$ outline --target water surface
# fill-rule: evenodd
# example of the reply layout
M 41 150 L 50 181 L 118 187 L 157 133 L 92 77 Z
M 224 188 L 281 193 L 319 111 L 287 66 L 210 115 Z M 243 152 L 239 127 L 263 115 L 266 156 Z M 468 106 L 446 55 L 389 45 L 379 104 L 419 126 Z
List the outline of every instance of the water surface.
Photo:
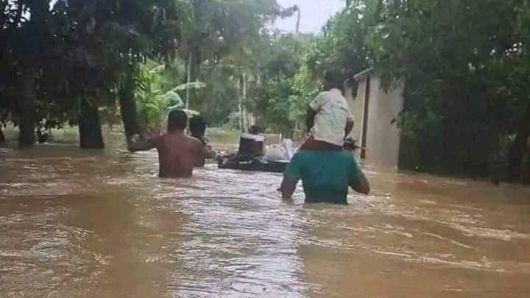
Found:
M 374 192 L 368 197 L 351 194 L 349 206 L 317 205 L 301 205 L 302 195 L 298 191 L 295 204 L 282 203 L 276 191 L 281 179 L 278 174 L 219 171 L 212 165 L 198 171 L 192 180 L 161 180 L 157 178 L 157 152 L 130 154 L 116 146 L 103 152 L 83 151 L 68 145 L 48 145 L 26 151 L 0 148 L 0 296 L 97 297 L 423 297 L 527 297 L 530 284 L 530 190 L 510 185 L 495 187 L 486 183 L 416 175 L 382 173 L 372 169 L 367 170 Z

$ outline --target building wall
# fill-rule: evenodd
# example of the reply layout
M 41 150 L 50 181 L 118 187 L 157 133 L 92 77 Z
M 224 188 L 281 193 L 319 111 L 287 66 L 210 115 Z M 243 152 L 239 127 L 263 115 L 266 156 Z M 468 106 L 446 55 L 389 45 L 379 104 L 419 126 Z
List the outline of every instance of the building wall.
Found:
M 380 166 L 397 169 L 399 162 L 400 134 L 399 130 L 393 122 L 403 108 L 403 91 L 402 84 L 397 84 L 387 92 L 382 88 L 380 79 L 376 77 L 372 77 L 371 82 L 371 92 L 368 116 L 367 131 L 367 144 L 366 163 L 375 164 Z
M 399 130 L 396 125 L 392 123 L 401 111 L 403 107 L 403 84 L 397 83 L 387 92 L 382 88 L 380 78 L 373 76 L 370 79 L 370 93 L 367 122 L 364 123 L 365 100 L 367 79 L 366 77 L 359 80 L 355 99 L 347 91 L 347 98 L 350 105 L 351 113 L 356 117 L 356 124 L 352 135 L 358 140 L 361 145 L 363 126 L 367 126 L 366 131 L 366 151 L 365 162 L 371 164 L 387 168 L 397 169 L 399 162 L 400 134 Z

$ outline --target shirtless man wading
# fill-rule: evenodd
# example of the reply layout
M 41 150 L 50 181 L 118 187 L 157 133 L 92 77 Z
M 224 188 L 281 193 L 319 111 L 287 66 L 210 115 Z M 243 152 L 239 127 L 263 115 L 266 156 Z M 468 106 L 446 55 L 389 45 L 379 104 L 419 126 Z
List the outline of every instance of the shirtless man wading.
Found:
M 156 147 L 159 157 L 159 176 L 162 178 L 186 178 L 192 176 L 194 167 L 204 167 L 205 160 L 203 146 L 199 140 L 186 134 L 185 131 L 187 124 L 188 118 L 185 112 L 181 110 L 174 110 L 169 113 L 167 128 L 167 133 L 161 136 L 154 137 L 144 141 L 132 141 L 128 143 L 128 150 L 132 152 L 150 150 Z

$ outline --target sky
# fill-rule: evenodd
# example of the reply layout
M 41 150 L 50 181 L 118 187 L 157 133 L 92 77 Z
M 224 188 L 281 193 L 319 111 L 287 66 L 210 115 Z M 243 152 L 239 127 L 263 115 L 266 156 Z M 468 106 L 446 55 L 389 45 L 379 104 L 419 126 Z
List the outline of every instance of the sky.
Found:
M 301 11 L 301 16 L 300 33 L 318 33 L 331 17 L 341 10 L 345 5 L 345 0 L 276 0 L 283 8 L 287 8 L 297 4 Z M 293 17 L 281 20 L 282 19 L 276 20 L 275 27 L 283 31 L 294 32 L 296 27 L 296 15 Z M 58 0 L 50 0 L 52 5 Z
M 316 33 L 320 32 L 322 27 L 326 24 L 329 19 L 342 9 L 345 5 L 345 0 L 276 0 L 282 7 L 287 8 L 295 4 L 299 6 L 301 10 L 301 16 L 300 33 Z M 294 32 L 296 27 L 296 16 L 290 17 L 292 18 L 277 21 L 275 27 L 283 31 Z

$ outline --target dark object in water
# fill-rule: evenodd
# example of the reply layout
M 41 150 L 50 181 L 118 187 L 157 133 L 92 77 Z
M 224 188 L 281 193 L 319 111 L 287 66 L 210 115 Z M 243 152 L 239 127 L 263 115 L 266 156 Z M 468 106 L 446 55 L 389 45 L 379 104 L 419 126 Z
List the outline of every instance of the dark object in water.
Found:
M 288 161 L 268 161 L 262 158 L 253 158 L 246 160 L 240 160 L 232 158 L 225 157 L 218 159 L 218 165 L 219 169 L 232 169 L 246 171 L 256 171 L 263 172 L 280 173 L 284 173 L 286 168 L 289 163 Z
M 264 156 L 264 137 L 260 135 L 245 133 L 241 135 L 240 139 L 238 155 L 240 157 L 248 157 L 249 161 L 253 157 Z
M 45 132 L 41 132 L 40 128 L 37 132 L 38 140 L 39 143 L 42 144 L 48 142 L 49 138 L 49 133 Z
M 240 138 L 239 149 L 237 155 L 221 157 L 218 160 L 218 165 L 219 169 L 233 169 L 247 171 L 255 171 L 279 173 L 283 173 L 289 163 L 288 161 L 268 161 L 264 159 L 264 136 L 258 134 L 260 129 L 256 127 L 252 127 L 252 133 L 243 133 Z

